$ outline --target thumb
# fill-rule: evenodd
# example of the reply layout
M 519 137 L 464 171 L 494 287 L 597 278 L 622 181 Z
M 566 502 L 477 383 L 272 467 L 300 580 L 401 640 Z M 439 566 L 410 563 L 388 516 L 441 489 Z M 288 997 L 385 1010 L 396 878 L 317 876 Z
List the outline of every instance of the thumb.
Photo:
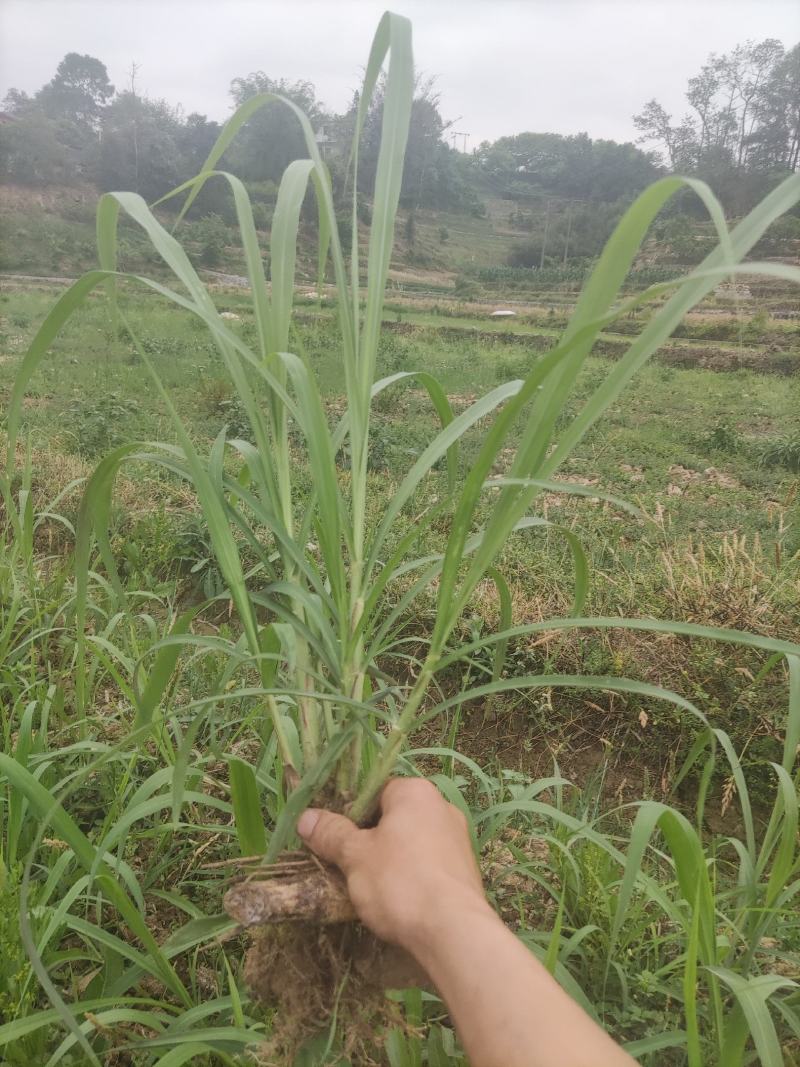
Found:
M 363 832 L 346 816 L 319 809 L 306 809 L 300 817 L 297 826 L 298 833 L 308 846 L 318 857 L 338 867 L 346 874 L 351 866 Z

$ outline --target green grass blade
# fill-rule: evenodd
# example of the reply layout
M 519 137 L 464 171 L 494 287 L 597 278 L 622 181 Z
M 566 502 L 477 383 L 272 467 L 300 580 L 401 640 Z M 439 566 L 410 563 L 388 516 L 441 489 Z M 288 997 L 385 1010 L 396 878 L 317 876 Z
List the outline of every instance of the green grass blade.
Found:
M 387 11 L 380 23 L 368 63 L 362 96 L 359 102 L 359 115 L 368 106 L 378 69 L 388 48 L 390 59 L 383 98 L 382 132 L 376 172 L 367 269 L 367 298 L 361 342 L 361 377 L 367 389 L 371 386 L 381 324 L 385 289 L 394 237 L 394 228 L 402 181 L 403 164 L 411 114 L 414 78 L 410 21 Z
M 784 1067 L 785 1062 L 776 1030 L 768 1008 L 768 1001 L 778 990 L 797 987 L 797 983 L 785 977 L 768 974 L 745 978 L 726 968 L 716 966 L 709 968 L 732 992 L 743 1015 L 762 1067 Z M 738 1041 L 728 1045 L 722 1052 L 722 1061 L 735 1067 L 742 1062 Z
M 14 788 L 19 790 L 27 797 L 43 824 L 52 826 L 57 836 L 71 848 L 86 871 L 95 875 L 97 883 L 102 886 L 112 904 L 116 907 L 134 934 L 138 937 L 158 968 L 161 980 L 186 1004 L 190 1001 L 189 995 L 178 976 L 163 956 L 139 911 L 111 873 L 100 854 L 62 806 L 42 784 L 14 760 L 0 753 L 0 771 L 9 781 Z
M 668 338 L 687 312 L 714 287 L 714 278 L 702 275 L 705 268 L 723 269 L 743 258 L 770 225 L 800 199 L 800 175 L 787 179 L 755 208 L 731 233 L 731 245 L 729 253 L 719 248 L 706 259 L 695 275 L 690 275 L 681 287 L 650 321 L 623 358 L 617 363 L 558 441 L 556 448 L 543 465 L 542 473 L 546 477 L 555 470 L 607 408 L 619 395 L 635 373 L 658 346 Z
M 287 167 L 280 184 L 272 223 L 270 268 L 272 285 L 271 302 L 274 316 L 275 328 L 270 351 L 285 351 L 288 347 L 289 328 L 294 296 L 295 264 L 300 213 L 314 167 L 312 160 L 296 160 Z
M 242 856 L 264 855 L 267 850 L 266 834 L 260 808 L 259 792 L 253 768 L 242 760 L 237 758 L 231 758 L 228 763 L 230 775 L 231 793 L 235 825 Z
M 52 1027 L 62 1020 L 62 1013 L 55 1009 L 46 1009 L 0 1025 L 0 1048 L 19 1041 L 38 1030 Z M 143 996 L 129 996 L 127 997 L 110 997 L 88 998 L 66 1006 L 69 1012 L 75 1015 L 128 1005 L 157 1010 L 164 1007 L 163 1001 Z
M 604 675 L 575 675 L 554 674 L 550 675 L 527 675 L 495 681 L 464 690 L 428 708 L 420 721 L 427 721 L 467 701 L 480 699 L 498 693 L 508 691 L 559 687 L 616 691 L 640 695 L 656 700 L 662 700 L 690 713 L 705 726 L 709 725 L 706 717 L 698 707 L 678 694 L 664 688 L 631 679 Z
M 487 578 L 492 581 L 498 594 L 499 608 L 499 617 L 500 629 L 507 629 L 511 625 L 513 612 L 512 597 L 508 584 L 502 575 L 495 567 L 487 569 Z M 496 681 L 501 677 L 506 658 L 507 642 L 499 642 L 494 651 L 492 671 L 492 680 Z
M 797 651 L 786 655 L 789 677 L 789 699 L 787 720 L 785 730 L 782 763 L 784 770 L 790 773 L 794 765 L 800 745 L 800 646 Z
M 520 520 L 515 526 L 513 532 L 518 532 L 526 529 L 541 528 L 552 530 L 560 535 L 567 541 L 573 560 L 574 588 L 574 598 L 572 610 L 573 617 L 578 617 L 584 606 L 589 586 L 589 567 L 588 558 L 579 538 L 571 529 L 538 517 L 528 517 Z M 506 629 L 501 620 L 501 630 Z
M 182 647 L 178 641 L 159 647 L 143 688 L 138 696 L 137 705 L 137 713 L 134 725 L 137 728 L 150 722 L 173 676 Z M 177 617 L 168 634 L 172 637 L 182 636 L 187 633 L 198 610 L 194 607 Z M 135 694 L 138 689 L 134 686 Z
M 457 660 L 480 648 L 493 644 L 498 640 L 528 635 L 552 630 L 557 631 L 573 629 L 618 629 L 660 633 L 676 634 L 750 647 L 787 656 L 800 656 L 800 645 L 780 639 L 767 637 L 742 631 L 669 620 L 641 619 L 596 616 L 580 618 L 554 618 L 514 627 L 504 632 L 488 635 L 462 646 L 442 658 L 438 666 L 442 670 Z
M 686 947 L 686 958 L 682 983 L 684 1012 L 686 1023 L 686 1038 L 688 1067 L 703 1067 L 700 1031 L 698 1023 L 697 1007 L 699 991 L 698 986 L 698 963 L 701 908 L 701 886 L 699 882 L 692 906 L 691 918 Z
M 406 475 L 390 501 L 371 543 L 369 564 L 372 565 L 397 517 L 425 475 L 463 435 L 468 429 L 517 392 L 519 387 L 519 382 L 511 382 L 497 387 L 448 422 L 421 454 Z

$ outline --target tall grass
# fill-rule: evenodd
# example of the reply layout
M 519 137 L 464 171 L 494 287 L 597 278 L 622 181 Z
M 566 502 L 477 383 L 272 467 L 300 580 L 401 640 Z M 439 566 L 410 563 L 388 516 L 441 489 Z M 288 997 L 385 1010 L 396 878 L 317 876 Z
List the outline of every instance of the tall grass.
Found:
M 800 889 L 795 759 L 800 737 L 800 646 L 758 636 L 671 622 L 582 617 L 589 577 L 586 555 L 575 534 L 531 513 L 542 492 L 581 492 L 556 478 L 558 469 L 686 314 L 724 277 L 743 270 L 800 281 L 796 268 L 741 262 L 772 222 L 800 199 L 800 177 L 786 180 L 731 231 L 711 190 L 701 182 L 671 177 L 657 182 L 630 206 L 604 251 L 558 344 L 534 363 L 526 378 L 501 384 L 457 414 L 439 383 L 424 370 L 374 378 L 413 92 L 411 29 L 406 19 L 387 13 L 378 28 L 367 65 L 350 164 L 354 240 L 348 250 L 339 241 L 331 181 L 308 120 L 291 102 L 268 94 L 251 99 L 230 119 L 199 176 L 169 195 L 185 197 L 181 218 L 207 181 L 227 182 L 233 196 L 251 288 L 256 340 L 251 347 L 223 317 L 178 240 L 138 195 L 121 192 L 102 196 L 96 216 L 100 268 L 82 277 L 53 306 L 23 359 L 10 401 L 4 502 L 11 538 L 10 583 L 34 578 L 34 514 L 14 467 L 24 391 L 61 328 L 95 288 L 105 289 L 111 317 L 124 323 L 175 431 L 177 444 L 138 441 L 115 449 L 100 462 L 85 488 L 75 533 L 74 587 L 54 612 L 40 612 L 28 633 L 15 608 L 3 633 L 28 647 L 43 647 L 56 617 L 74 626 L 74 646 L 66 656 L 75 689 L 28 695 L 17 676 L 20 730 L 7 736 L 0 771 L 6 784 L 4 861 L 9 872 L 27 854 L 21 885 L 24 944 L 54 1010 L 25 1013 L 0 1028 L 0 1042 L 25 1054 L 56 1019 L 69 1031 L 47 1062 L 64 1062 L 78 1044 L 91 1063 L 139 1024 L 156 1033 L 135 1043 L 142 1063 L 181 1064 L 209 1052 L 225 1063 L 260 1031 L 248 1014 L 227 953 L 218 947 L 229 992 L 203 1001 L 195 974 L 174 962 L 228 925 L 181 893 L 169 902 L 187 919 L 160 944 L 144 920 L 143 874 L 129 865 L 126 848 L 134 828 L 154 819 L 156 842 L 216 811 L 231 822 L 222 833 L 272 860 L 292 841 L 296 816 L 316 795 L 366 819 L 384 781 L 401 765 L 414 766 L 407 740 L 420 725 L 466 703 L 513 689 L 581 687 L 636 693 L 671 704 L 702 724 L 679 777 L 701 770 L 694 824 L 674 806 L 643 802 L 627 822 L 573 814 L 560 777 L 507 791 L 474 765 L 476 842 L 498 836 L 508 824 L 536 828 L 551 844 L 548 890 L 558 899 L 558 922 L 547 943 L 531 945 L 587 1005 L 575 972 L 597 979 L 591 951 L 603 954 L 602 996 L 633 1008 L 621 948 L 633 910 L 665 928 L 655 978 L 684 1021 L 632 1046 L 642 1058 L 677 1049 L 675 1062 L 776 1065 L 781 1058 L 779 1030 L 800 1036 L 793 982 L 766 967 L 761 949 L 789 917 Z M 769 656 L 764 672 L 786 662 L 789 698 L 783 758 L 774 768 L 774 804 L 766 826 L 758 829 L 740 759 L 725 734 L 681 696 L 631 679 L 577 675 L 503 677 L 507 643 L 524 632 L 606 627 L 673 633 L 752 646 Z M 119 576 L 108 532 L 116 475 L 127 462 L 150 463 L 194 487 L 236 625 L 229 638 L 192 632 L 198 608 L 147 613 Z M 143 287 L 198 317 L 219 351 L 249 425 L 248 438 L 219 435 L 206 454 L 193 441 L 117 296 L 122 284 Z M 295 264 L 302 205 L 311 190 L 318 206 L 319 279 L 330 269 L 336 286 L 345 411 L 331 418 L 308 360 L 291 351 Z M 269 284 L 246 187 L 216 165 L 241 126 L 262 106 L 288 106 L 303 129 L 309 158 L 291 163 L 280 184 L 271 235 Z M 546 528 L 566 537 L 574 563 L 574 604 L 570 617 L 514 628 L 508 587 L 496 564 L 509 537 Z M 669 199 L 687 186 L 700 198 L 717 230 L 720 245 L 694 272 L 622 300 L 622 287 L 652 222 Z M 369 472 L 371 407 L 378 394 L 411 386 L 425 390 L 441 427 L 389 494 L 376 522 Z M 650 306 L 651 318 L 584 404 L 573 410 L 573 386 L 601 330 L 635 306 Z M 359 138 L 386 57 L 381 140 L 366 261 L 362 263 L 356 205 Z M 719 760 L 727 761 L 741 809 L 743 836 L 709 849 L 702 832 L 705 795 Z M 172 277 L 171 283 L 117 271 L 119 213 L 141 226 Z M 85 724 L 100 678 L 110 679 L 135 716 L 123 741 L 94 743 Z M 501 605 L 501 630 L 479 641 L 459 646 L 456 629 L 478 586 L 493 582 Z M 110 786 L 111 807 L 90 836 L 68 810 L 96 774 Z M 85 947 L 68 949 L 71 968 L 96 971 L 86 987 L 100 992 L 83 1005 L 56 987 L 64 956 L 51 951 L 57 936 Z M 54 700 L 68 701 L 81 728 L 68 745 L 49 747 L 47 721 Z M 224 664 L 176 718 L 169 703 L 191 669 L 221 659 Z M 605 925 L 582 915 L 586 869 L 602 853 L 608 864 L 597 884 L 605 902 Z M 436 504 L 409 523 L 409 513 L 434 468 L 446 463 L 447 487 Z M 64 850 L 44 883 L 34 877 L 35 856 L 53 833 Z M 435 604 L 431 631 L 409 643 L 405 626 L 418 604 Z M 223 752 L 229 769 L 223 799 L 202 785 L 216 754 Z M 239 737 L 244 724 L 258 733 L 259 750 L 229 758 L 225 739 Z M 434 526 L 447 530 L 442 553 L 416 556 L 420 535 Z M 423 1050 L 399 1034 L 391 1039 L 392 1062 L 418 1062 Z M 507 476 L 492 479 L 492 469 L 513 436 L 517 448 Z M 481 434 L 477 453 L 465 471 L 458 450 L 466 433 Z M 138 993 L 145 975 L 167 992 L 168 1007 Z M 266 792 L 274 822 L 266 836 L 255 803 Z M 439 776 L 446 795 L 465 804 L 451 777 Z M 154 751 L 161 766 L 133 785 Z M 452 697 L 440 692 L 456 676 L 468 680 Z M 435 752 L 451 769 L 460 758 L 453 748 Z M 209 746 L 198 771 L 195 752 L 201 736 Z M 309 470 L 311 493 L 298 486 L 297 471 Z M 107 909 L 136 944 L 112 930 Z M 227 707 L 247 708 L 243 720 L 231 721 Z M 68 873 L 72 888 L 60 902 L 56 895 Z M 494 495 L 487 522 L 477 524 L 490 493 Z

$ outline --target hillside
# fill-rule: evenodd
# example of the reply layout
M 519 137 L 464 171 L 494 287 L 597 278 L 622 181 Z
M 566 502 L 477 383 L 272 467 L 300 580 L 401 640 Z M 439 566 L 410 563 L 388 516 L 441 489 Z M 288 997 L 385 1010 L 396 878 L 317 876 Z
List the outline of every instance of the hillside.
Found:
M 390 291 L 473 302 L 482 298 L 522 300 L 551 291 L 576 292 L 591 263 L 591 257 L 569 258 L 555 236 L 536 266 L 517 265 L 531 239 L 530 216 L 516 200 L 488 197 L 469 212 L 418 209 L 400 214 L 389 277 Z M 10 184 L 0 186 L 0 274 L 72 278 L 96 265 L 95 211 L 100 192 L 92 185 L 30 187 Z M 714 244 L 713 227 L 706 220 L 680 214 L 658 225 L 639 255 L 631 281 L 636 289 L 665 279 L 698 261 Z M 217 215 L 189 218 L 183 225 L 183 238 L 198 267 L 230 276 L 244 275 L 245 268 L 234 225 Z M 788 216 L 775 224 L 756 250 L 760 256 L 800 262 L 800 218 Z M 159 261 L 136 226 L 122 221 L 119 259 L 124 270 L 158 269 Z M 313 284 L 316 278 L 315 227 L 308 223 L 301 230 L 298 265 L 298 283 Z M 268 247 L 269 228 L 259 230 L 264 248 Z M 161 215 L 165 225 L 171 227 L 175 216 Z M 362 246 L 365 250 L 367 227 L 362 225 Z

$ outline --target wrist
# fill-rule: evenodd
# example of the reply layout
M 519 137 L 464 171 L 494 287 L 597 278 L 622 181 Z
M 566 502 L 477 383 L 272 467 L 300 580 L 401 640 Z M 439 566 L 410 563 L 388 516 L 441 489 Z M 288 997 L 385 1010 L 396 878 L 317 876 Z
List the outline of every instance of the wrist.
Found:
M 482 891 L 459 882 L 451 882 L 444 880 L 431 888 L 415 920 L 404 933 L 402 941 L 404 947 L 428 973 L 438 956 L 454 939 L 462 939 L 469 934 L 470 924 L 476 921 L 500 921 Z

